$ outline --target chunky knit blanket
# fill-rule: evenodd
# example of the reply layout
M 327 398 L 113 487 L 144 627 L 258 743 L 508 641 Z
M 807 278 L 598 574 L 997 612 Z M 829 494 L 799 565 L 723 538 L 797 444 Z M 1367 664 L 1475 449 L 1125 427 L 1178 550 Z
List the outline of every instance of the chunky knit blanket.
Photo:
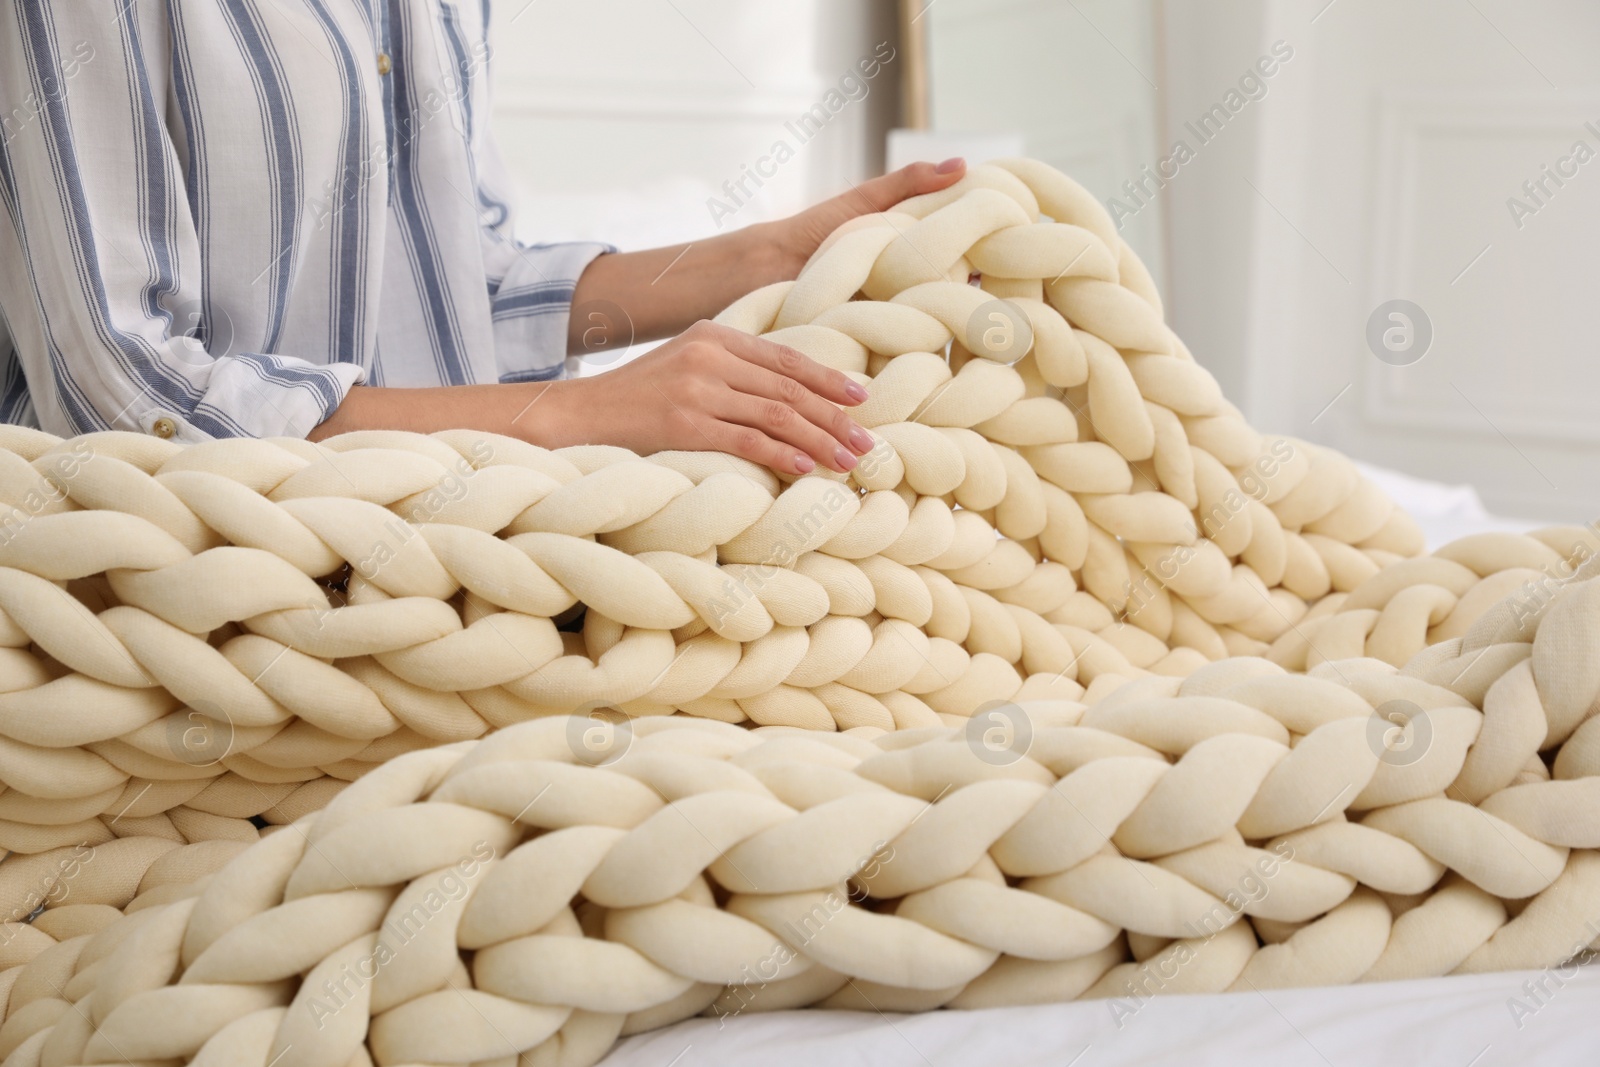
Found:
M 1415 525 L 1336 452 L 1252 429 L 1168 327 L 1149 277 L 1092 196 L 1046 165 L 1020 159 L 974 169 L 957 187 L 842 226 L 799 276 L 738 301 L 719 321 L 790 344 L 866 384 L 872 398 L 852 413 L 878 440 L 854 473 L 788 480 L 723 454 L 541 448 L 481 432 L 219 442 L 190 446 L 118 432 L 64 440 L 9 426 L 0 435 L 0 848 L 0 1054 L 6 1067 L 123 1063 L 216 1067 L 591 1064 L 624 1034 L 690 1017 L 811 1005 L 904 1011 L 1404 978 L 1559 964 L 1600 939 L 1600 570 L 1590 528 L 1469 537 L 1426 557 Z

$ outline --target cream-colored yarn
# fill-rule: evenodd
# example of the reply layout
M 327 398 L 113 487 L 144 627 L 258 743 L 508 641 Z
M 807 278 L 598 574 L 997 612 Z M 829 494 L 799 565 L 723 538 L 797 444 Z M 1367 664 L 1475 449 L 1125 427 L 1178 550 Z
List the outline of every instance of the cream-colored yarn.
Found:
M 1028 743 L 989 749 L 959 726 L 866 736 L 766 728 L 754 731 L 687 717 L 641 719 L 608 763 L 579 761 L 562 717 L 513 726 L 488 738 L 400 756 L 341 793 L 324 810 L 267 837 L 201 882 L 142 897 L 126 915 L 87 904 L 47 912 L 0 982 L 4 1067 L 113 1063 L 356 1065 L 594 1063 L 617 1037 L 704 1012 L 723 1015 L 812 1004 L 891 1011 L 1108 998 L 1130 1013 L 1151 993 L 1277 988 L 1557 965 L 1600 936 L 1600 579 L 1562 587 L 1527 619 L 1513 600 L 1399 670 L 1372 658 L 1332 662 L 1299 676 L 1260 658 L 1229 658 L 1178 680 L 1151 675 L 1094 704 L 1036 700 L 1015 711 L 1033 729 Z M 1372 725 L 1396 702 L 1414 709 L 1397 743 L 1374 744 Z M 1482 709 L 1461 694 L 1488 688 Z
M 757 467 L 716 453 L 637 455 L 611 447 L 546 450 L 494 435 L 361 433 L 326 442 L 229 440 L 185 448 L 149 436 L 109 433 L 65 441 L 9 426 L 0 436 L 0 615 L 0 847 L 29 853 L 128 836 L 253 841 L 252 816 L 283 824 L 326 803 L 339 786 L 402 752 L 463 740 L 527 719 L 594 708 L 821 729 L 938 727 L 993 701 L 1029 696 L 1026 679 L 1047 676 L 1059 694 L 1152 672 L 1176 677 L 1229 654 L 1266 654 L 1300 667 L 1307 604 L 1355 587 L 1422 545 L 1414 525 L 1337 454 L 1252 431 L 1166 326 L 1150 279 L 1095 200 L 1050 167 L 1024 160 L 977 168 L 954 188 L 841 227 L 794 282 L 770 286 L 731 306 L 721 321 L 786 342 L 869 383 L 872 398 L 853 413 L 880 441 L 849 479 L 811 476 L 786 485 Z M 582 605 L 581 634 L 557 630 Z
M 867 383 L 872 398 L 852 413 L 879 441 L 849 478 L 817 474 L 788 483 L 728 455 L 537 447 L 477 432 L 351 434 L 328 442 L 231 440 L 189 447 L 116 432 L 71 440 L 0 426 L 0 821 L 0 1055 L 27 1067 L 108 1062 L 226 1064 L 592 1063 L 619 1034 L 690 1015 L 814 1003 L 908 1009 L 1417 976 L 1558 962 L 1595 935 L 1600 906 L 1600 733 L 1595 730 L 1600 581 L 1567 579 L 1600 545 L 1587 528 L 1466 538 L 1426 558 L 1414 524 L 1337 453 L 1252 430 L 1164 323 L 1155 287 L 1092 196 L 1050 168 L 1022 159 L 974 169 L 957 187 L 842 226 L 794 281 L 753 292 L 719 320 L 788 344 Z M 586 715 L 605 707 L 633 717 L 620 727 Z M 629 742 L 597 753 L 589 736 Z
M 1493 533 L 1465 536 L 1425 558 L 1405 560 L 1389 565 L 1347 594 L 1333 593 L 1318 601 L 1293 629 L 1280 637 L 1268 654 L 1276 663 L 1297 671 L 1330 659 L 1369 656 L 1400 666 L 1425 647 L 1463 635 L 1491 605 L 1510 597 L 1522 604 L 1521 615 L 1526 616 L 1551 595 L 1556 583 L 1600 551 L 1600 543 L 1591 527 L 1553 527 L 1522 535 Z

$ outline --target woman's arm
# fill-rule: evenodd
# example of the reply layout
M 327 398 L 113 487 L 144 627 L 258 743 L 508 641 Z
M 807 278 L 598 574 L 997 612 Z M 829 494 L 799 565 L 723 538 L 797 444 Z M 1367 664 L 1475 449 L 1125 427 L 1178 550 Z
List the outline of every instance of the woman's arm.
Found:
M 712 450 L 728 452 L 792 475 L 806 474 L 821 465 L 843 473 L 874 445 L 872 438 L 840 409 L 865 401 L 867 391 L 840 372 L 821 366 L 798 351 L 706 320 L 744 294 L 772 282 L 793 278 L 829 232 L 851 217 L 887 209 L 907 197 L 948 187 L 965 173 L 960 159 L 938 165 L 919 163 L 867 183 L 789 219 L 755 226 L 686 246 L 599 256 L 583 272 L 576 286 L 567 347 L 572 355 L 593 352 L 614 342 L 677 336 L 647 354 L 603 375 L 561 381 L 410 389 L 355 387 L 337 411 L 309 435 L 314 440 L 357 429 L 382 428 L 425 432 L 463 426 L 517 437 L 548 448 L 591 443 L 618 445 L 643 453 L 665 450 Z M 610 301 L 630 316 L 630 331 L 611 323 L 585 337 L 590 325 L 581 309 L 595 301 Z
M 354 387 L 338 411 L 309 435 L 312 441 L 352 430 L 382 428 L 424 432 L 465 427 L 514 436 L 550 449 L 579 444 L 613 444 L 646 453 L 663 450 L 724 451 L 794 476 L 808 473 L 821 464 L 841 473 L 852 469 L 875 442 L 836 405 L 854 406 L 867 398 L 866 390 L 843 374 L 820 365 L 794 349 L 703 320 L 660 347 L 611 372 L 594 377 L 545 382 L 425 388 Z
M 886 210 L 908 197 L 942 190 L 963 177 L 964 161 L 954 158 L 938 165 L 919 163 L 854 187 L 848 192 L 787 219 L 755 225 L 688 244 L 637 252 L 604 254 L 589 264 L 578 280 L 572 304 L 577 313 L 569 321 L 568 354 L 585 355 L 614 344 L 654 340 L 679 333 L 698 320 L 711 318 L 738 298 L 773 282 L 793 279 L 830 232 L 852 217 Z M 592 322 L 581 310 L 602 300 L 618 306 L 629 317 L 630 323 Z

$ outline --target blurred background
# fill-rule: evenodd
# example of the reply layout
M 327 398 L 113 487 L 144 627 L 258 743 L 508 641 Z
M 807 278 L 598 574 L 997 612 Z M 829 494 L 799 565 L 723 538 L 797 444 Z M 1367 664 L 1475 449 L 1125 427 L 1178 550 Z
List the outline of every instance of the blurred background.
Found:
M 625 249 L 680 242 L 790 213 L 908 159 L 1028 154 L 1065 170 L 1105 202 L 1158 281 L 1172 325 L 1256 426 L 1332 445 L 1359 459 L 1442 485 L 1385 482 L 1414 509 L 1433 508 L 1485 527 L 1504 525 L 1482 511 L 1525 520 L 1588 521 L 1600 516 L 1600 245 L 1600 5 L 1590 0 L 495 0 L 493 69 L 499 146 L 523 188 L 521 234 L 530 239 L 603 238 Z

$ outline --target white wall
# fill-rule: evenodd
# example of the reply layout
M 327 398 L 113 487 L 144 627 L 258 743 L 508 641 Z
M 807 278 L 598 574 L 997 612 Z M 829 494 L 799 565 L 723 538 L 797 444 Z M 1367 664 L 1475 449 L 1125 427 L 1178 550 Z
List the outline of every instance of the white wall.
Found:
M 538 239 L 602 238 L 628 249 L 675 243 L 717 232 L 706 200 L 785 139 L 796 153 L 733 217 L 720 219 L 723 229 L 788 214 L 873 174 L 881 165 L 883 136 L 897 107 L 899 68 L 892 62 L 869 84 L 864 98 L 848 102 L 804 145 L 785 124 L 816 103 L 881 42 L 893 42 L 896 14 L 891 0 L 496 0 L 493 22 L 496 135 L 506 159 L 524 185 L 523 233 Z
M 1600 135 L 1584 129 L 1585 119 L 1600 120 L 1600 5 L 1573 0 L 1336 0 L 1230 0 L 1216 4 L 1168 3 L 1166 106 L 1173 115 L 1191 114 L 1277 38 L 1296 49 L 1262 101 L 1168 188 L 1172 257 L 1170 310 L 1176 327 L 1257 425 L 1331 443 L 1350 454 L 1440 480 L 1471 483 L 1501 513 L 1581 520 L 1600 515 L 1600 422 L 1593 415 L 1600 377 L 1593 313 L 1600 268 L 1600 159 L 1586 166 L 1518 229 L 1506 201 L 1581 138 L 1600 153 Z M 1416 363 L 1399 367 L 1376 359 L 1365 338 L 1373 309 L 1395 297 L 1414 301 L 1433 324 L 1432 348 Z

